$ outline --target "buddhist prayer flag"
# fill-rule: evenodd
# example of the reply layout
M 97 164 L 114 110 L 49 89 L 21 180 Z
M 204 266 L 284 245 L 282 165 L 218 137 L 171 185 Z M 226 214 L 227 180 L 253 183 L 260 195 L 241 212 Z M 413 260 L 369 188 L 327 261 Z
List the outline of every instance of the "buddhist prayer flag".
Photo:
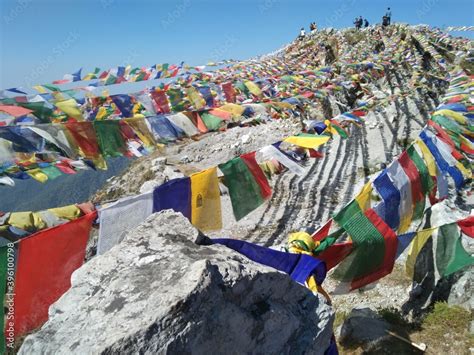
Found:
M 174 112 L 179 112 L 184 110 L 186 106 L 187 103 L 182 91 L 178 88 L 171 88 L 165 93 L 167 93 L 170 103 L 171 107 Z
M 296 136 L 292 136 L 285 139 L 283 140 L 286 142 L 291 143 L 304 148 L 309 148 L 314 149 L 326 143 L 330 138 L 329 136 L 321 135 L 316 135 L 304 133 L 303 133 Z
M 31 130 L 26 126 L 7 126 L 3 127 L 0 127 L 0 137 L 12 143 L 11 147 L 13 151 L 23 153 L 43 152 L 45 146 L 45 142 L 44 138 L 39 135 Z
M 209 131 L 214 131 L 218 130 L 222 125 L 223 127 L 223 120 L 207 112 L 200 113 L 200 117 Z
M 334 276 L 343 282 L 351 282 L 350 289 L 356 289 L 373 282 L 391 272 L 396 255 L 397 245 L 397 238 L 393 231 L 371 208 L 364 213 L 362 211 L 357 213 L 344 224 L 343 227 L 352 239 L 353 250 L 339 265 L 335 271 Z
M 127 151 L 127 147 L 124 139 L 121 132 L 120 125 L 119 121 L 115 120 L 110 120 L 106 121 L 94 121 L 93 123 L 101 153 L 103 157 L 115 157 L 124 155 Z
M 218 230 L 222 228 L 221 202 L 220 197 L 220 193 L 217 175 L 217 169 L 216 167 L 194 174 L 190 176 L 191 186 L 191 223 L 200 230 L 207 231 Z
M 152 132 L 154 136 L 157 141 L 163 141 L 165 142 L 170 141 L 174 141 L 179 138 L 185 135 L 183 131 L 169 121 L 166 116 L 162 115 L 157 115 L 159 116 L 154 116 L 146 118 L 152 128 Z
M 124 198 L 104 207 L 99 210 L 99 222 L 100 226 L 99 233 L 99 237 L 97 247 L 97 253 L 101 255 L 123 240 L 126 233 L 141 224 L 153 211 L 153 193 L 151 192 L 136 196 Z
M 75 120 L 83 121 L 84 119 L 81 111 L 78 106 L 77 102 L 73 99 L 68 99 L 70 100 L 59 101 L 55 103 L 55 106 L 65 113 L 70 117 L 77 119 Z
M 152 90 L 151 95 L 157 106 L 157 111 L 161 113 L 170 113 L 170 108 L 168 99 L 164 91 L 153 91 Z
M 264 202 L 261 193 L 261 189 L 257 182 L 245 163 L 241 158 L 235 158 L 225 163 L 219 165 L 219 169 L 224 173 L 224 184 L 228 187 L 233 209 L 234 215 L 237 221 L 241 219 L 258 207 Z
M 201 97 L 198 91 L 193 87 L 189 87 L 186 89 L 186 93 L 189 99 L 195 110 L 199 110 L 206 106 L 206 102 L 203 97 Z
M 464 248 L 461 241 L 461 234 L 458 225 L 455 223 L 450 224 L 439 227 L 438 236 L 436 239 L 436 266 L 440 275 L 443 276 L 447 276 L 468 266 L 474 264 L 474 256 L 470 255 Z
M 153 212 L 157 212 L 169 209 L 182 213 L 185 217 L 191 220 L 191 181 L 189 177 L 185 178 L 173 179 L 155 188 L 153 195 Z
M 65 292 L 71 287 L 71 274 L 83 264 L 90 230 L 93 221 L 96 217 L 96 213 L 94 212 L 68 223 L 44 230 L 20 240 L 19 245 L 14 298 L 15 310 L 14 327 L 16 336 L 21 336 L 39 327 L 47 320 L 49 306 L 53 303 Z
M 133 103 L 131 97 L 128 95 L 123 94 L 119 95 L 114 95 L 110 96 L 112 100 L 122 114 L 122 117 L 126 118 L 131 117 L 133 117 Z
M 255 157 L 257 152 L 252 152 L 242 155 L 240 157 L 244 162 L 247 166 L 252 175 L 254 176 L 255 180 L 259 186 L 261 191 L 261 195 L 263 199 L 267 199 L 271 197 L 272 190 L 265 175 L 260 167 L 257 162 Z
M 232 85 L 233 84 L 229 82 L 227 83 L 222 84 L 222 89 L 224 92 L 226 100 L 229 103 L 235 103 L 236 101 L 236 94 L 234 89 Z
M 203 86 L 205 87 L 198 87 L 198 89 L 200 93 L 204 99 L 207 107 L 214 107 L 215 103 L 214 104 L 214 99 L 212 95 L 210 87 Z
M 191 120 L 185 114 L 181 113 L 176 113 L 178 114 L 168 115 L 167 118 L 173 125 L 182 129 L 186 136 L 191 137 L 199 134 L 198 130 Z
M 303 285 L 305 285 L 309 277 L 313 276 L 319 286 L 322 284 L 326 276 L 326 268 L 323 262 L 311 256 L 303 254 L 296 254 L 279 251 L 240 240 L 221 238 L 216 238 L 203 242 L 206 244 L 222 244 L 240 253 L 250 259 L 261 264 L 271 267 L 288 274 L 295 281 Z

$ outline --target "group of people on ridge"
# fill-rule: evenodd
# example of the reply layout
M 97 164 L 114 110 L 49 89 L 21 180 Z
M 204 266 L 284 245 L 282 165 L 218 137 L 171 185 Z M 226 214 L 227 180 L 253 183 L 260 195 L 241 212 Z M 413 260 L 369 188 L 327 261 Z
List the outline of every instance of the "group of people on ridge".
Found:
M 361 15 L 354 20 L 354 24 L 356 29 L 361 29 L 363 27 L 368 27 L 369 25 L 369 23 L 367 19 L 363 19 Z
M 310 34 L 312 34 L 316 32 L 317 30 L 317 26 L 315 22 L 311 22 L 313 23 L 310 23 Z M 303 40 L 306 35 L 306 33 L 304 27 L 302 27 L 299 34 L 298 39 Z
M 358 30 L 362 28 L 362 27 L 366 28 L 369 27 L 369 21 L 361 16 L 355 18 L 354 23 L 356 29 Z M 389 6 L 384 16 L 382 18 L 382 26 L 386 27 L 387 26 L 391 24 L 391 10 Z M 300 31 L 300 33 L 298 37 L 299 40 L 303 40 L 306 36 L 306 32 L 304 27 L 302 27 Z M 316 32 L 317 30 L 317 26 L 315 22 L 311 22 L 313 23 L 310 23 L 310 33 L 312 34 Z
M 365 28 L 369 26 L 369 23 L 367 19 L 363 19 L 362 16 L 360 16 L 355 18 L 354 22 L 355 28 L 359 30 L 363 27 L 365 27 Z M 387 8 L 386 14 L 382 17 L 382 26 L 387 26 L 391 24 L 391 9 Z

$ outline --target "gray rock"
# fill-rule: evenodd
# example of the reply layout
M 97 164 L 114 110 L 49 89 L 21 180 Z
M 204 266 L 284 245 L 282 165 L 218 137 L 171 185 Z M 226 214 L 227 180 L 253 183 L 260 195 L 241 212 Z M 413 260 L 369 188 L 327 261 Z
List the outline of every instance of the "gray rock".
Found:
M 27 337 L 20 350 L 20 354 L 28 354 L 163 353 L 191 353 L 196 354 L 225 353 L 236 354 L 240 353 L 297 354 L 301 353 L 322 354 L 329 345 L 334 315 L 331 307 L 304 287 L 292 281 L 287 275 L 253 262 L 223 246 L 198 246 L 193 243 L 199 232 L 180 214 L 166 211 L 151 216 L 141 225 L 127 234 L 122 242 L 103 255 L 94 258 L 73 274 L 71 289 L 50 308 L 48 321 L 38 332 Z M 176 230 L 170 226 L 180 226 Z
M 449 294 L 448 301 L 449 305 L 458 305 L 467 309 L 468 310 L 474 310 L 474 297 L 472 296 L 474 292 L 473 288 L 474 286 L 474 268 L 471 267 L 470 269 L 466 270 L 464 274 L 454 283 Z
M 348 345 L 352 346 L 377 341 L 387 336 L 386 330 L 390 330 L 390 324 L 383 319 L 378 313 L 369 308 L 361 306 L 354 308 L 345 320 L 340 330 L 340 335 L 339 342 L 344 345 Z

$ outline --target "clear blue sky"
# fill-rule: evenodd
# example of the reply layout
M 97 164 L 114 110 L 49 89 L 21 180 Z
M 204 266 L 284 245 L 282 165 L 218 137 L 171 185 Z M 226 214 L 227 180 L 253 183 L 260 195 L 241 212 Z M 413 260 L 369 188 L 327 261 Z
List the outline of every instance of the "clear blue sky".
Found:
M 402 0 L 398 1 L 342 0 L 321 1 L 311 0 L 153 0 L 0 0 L 0 88 L 32 85 L 50 82 L 83 67 L 83 74 L 96 66 L 105 69 L 119 65 L 149 66 L 155 63 L 178 63 L 183 60 L 188 63 L 198 65 L 208 61 L 229 58 L 243 59 L 269 52 L 292 40 L 302 26 L 308 27 L 310 21 L 316 21 L 319 27 L 351 27 L 354 16 L 362 15 L 372 23 L 378 23 L 387 7 L 391 6 L 393 22 L 424 23 L 436 26 L 474 25 L 474 0 Z

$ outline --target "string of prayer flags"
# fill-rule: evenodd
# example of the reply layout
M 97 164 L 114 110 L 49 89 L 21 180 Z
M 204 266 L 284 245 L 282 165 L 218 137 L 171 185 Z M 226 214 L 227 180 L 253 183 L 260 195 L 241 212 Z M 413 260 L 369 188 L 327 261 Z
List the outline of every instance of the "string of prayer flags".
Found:
M 214 167 L 190 176 L 191 188 L 191 223 L 197 228 L 202 231 L 210 231 L 222 229 L 222 222 L 221 203 L 219 186 L 217 174 L 217 168 Z
M 418 257 L 425 246 L 432 246 L 436 269 L 441 278 L 451 274 L 474 264 L 474 257 L 465 250 L 462 241 L 462 234 L 472 238 L 472 231 L 464 229 L 465 225 L 472 225 L 472 216 L 457 222 L 447 224 L 437 227 L 427 229 L 413 233 L 411 244 L 410 242 L 405 266 L 407 274 L 413 278 Z M 427 243 L 431 238 L 432 244 Z
M 283 165 L 293 173 L 299 175 L 303 175 L 305 171 L 301 166 L 291 159 L 281 151 L 273 145 L 268 145 L 259 150 L 259 152 L 262 156 L 262 159 L 265 161 L 274 159 Z
M 53 303 L 65 292 L 71 287 L 71 274 L 83 264 L 88 239 L 92 223 L 97 214 L 93 212 L 68 223 L 45 230 L 26 238 L 20 240 L 18 252 L 18 262 L 15 281 L 14 312 L 14 327 L 16 336 L 21 336 L 39 327 L 47 320 L 49 306 Z

